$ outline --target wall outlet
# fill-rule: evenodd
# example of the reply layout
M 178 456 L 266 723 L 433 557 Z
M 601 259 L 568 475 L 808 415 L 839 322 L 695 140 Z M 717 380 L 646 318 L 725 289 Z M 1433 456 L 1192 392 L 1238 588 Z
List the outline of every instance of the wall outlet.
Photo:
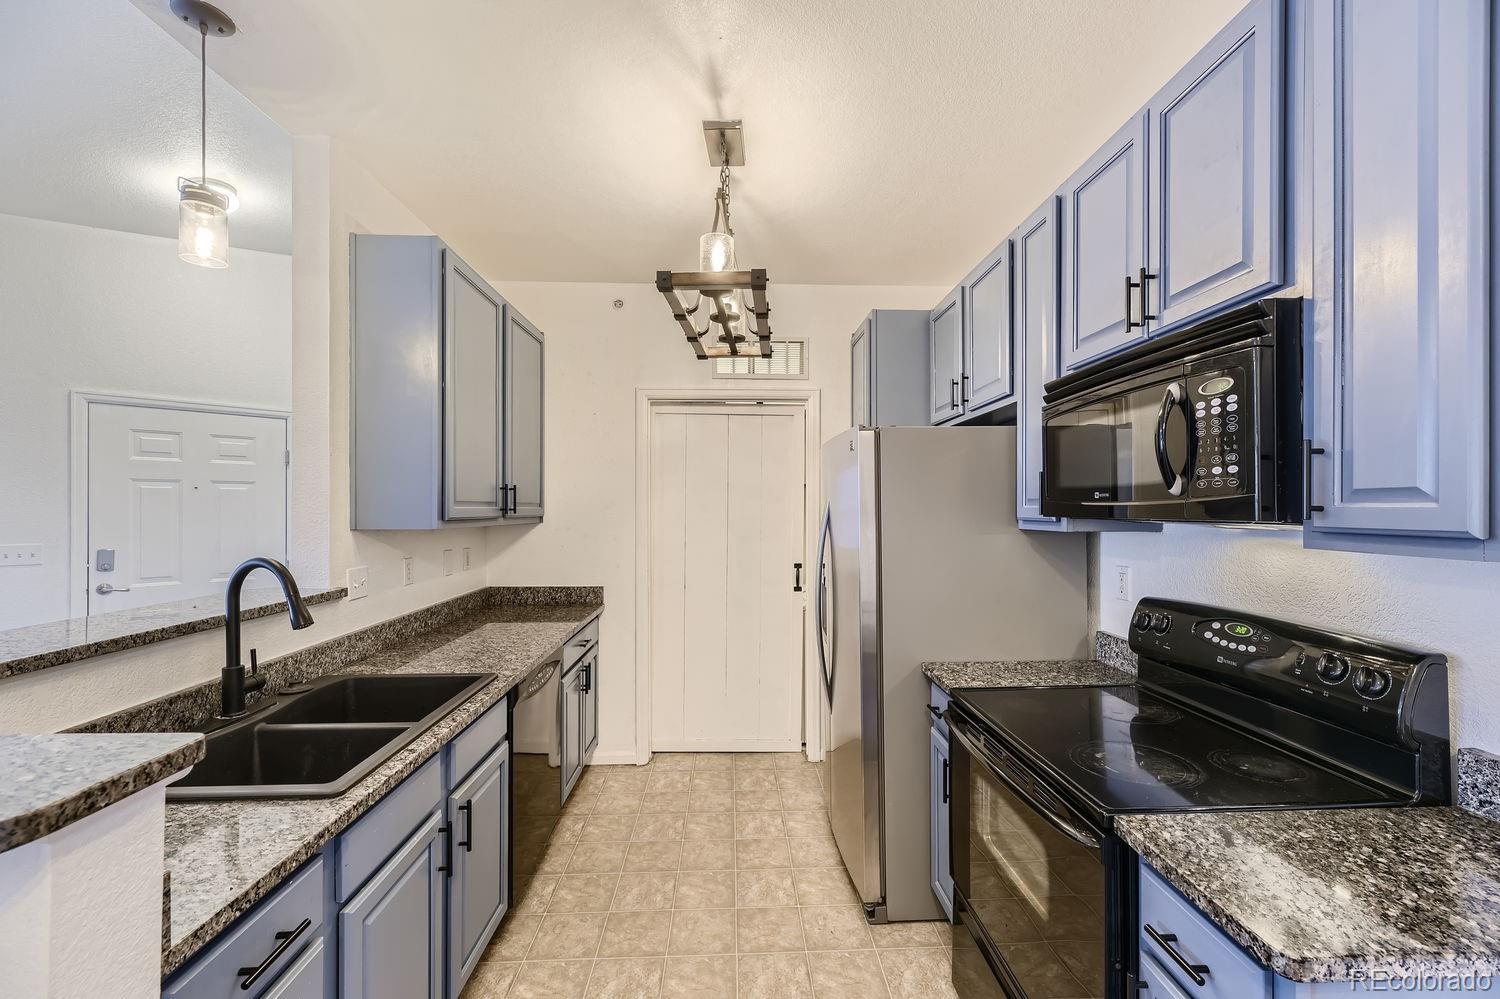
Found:
M 346 584 L 348 592 L 347 600 L 357 600 L 368 595 L 369 572 L 367 566 L 357 566 L 347 570 Z
M 43 564 L 43 547 L 40 543 L 39 544 L 15 545 L 0 546 L 0 567 L 39 565 Z
M 462 549 L 462 570 L 466 572 L 470 571 L 472 567 L 472 550 L 469 546 Z
M 1131 570 L 1128 565 L 1115 565 L 1114 570 L 1114 583 L 1113 592 L 1115 599 L 1123 602 L 1130 603 L 1132 598 L 1132 589 Z
M 442 555 L 443 572 L 445 576 L 451 576 L 455 571 L 455 550 L 451 549 L 444 549 Z
M 402 557 L 402 572 L 403 586 L 411 586 L 414 582 L 414 560 L 413 556 L 407 555 Z

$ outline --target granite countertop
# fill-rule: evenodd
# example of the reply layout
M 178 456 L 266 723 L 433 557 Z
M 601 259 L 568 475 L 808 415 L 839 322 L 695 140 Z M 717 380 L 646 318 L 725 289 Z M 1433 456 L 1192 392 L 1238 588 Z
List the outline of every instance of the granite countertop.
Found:
M 364 658 L 336 673 L 435 673 L 494 672 L 496 679 L 341 796 L 318 799 L 273 799 L 168 803 L 166 821 L 166 866 L 170 878 L 169 931 L 164 942 L 162 974 L 170 974 L 432 756 L 464 727 L 497 702 L 585 624 L 602 613 L 601 603 L 560 605 L 504 605 L 482 609 Z
M 78 735 L 0 735 L 0 853 L 37 840 L 191 766 L 204 756 L 203 736 L 194 733 Z
M 922 663 L 923 675 L 947 692 L 962 688 L 1041 687 L 1058 686 L 1099 686 L 1135 683 L 1135 675 L 1095 660 L 1047 660 L 1029 661 L 1012 661 L 934 662 Z
M 1369 980 L 1375 975 L 1500 974 L 1500 823 L 1451 807 L 1425 807 L 1136 815 L 1116 819 L 1116 829 L 1125 841 L 1257 960 L 1280 975 L 1298 982 Z
M 217 593 L 203 597 L 144 606 L 90 617 L 79 617 L 0 631 L 0 679 L 223 627 L 225 622 L 223 593 Z M 278 586 L 246 587 L 242 594 L 241 620 L 249 620 L 285 612 L 288 607 Z M 345 587 L 302 592 L 309 606 L 341 599 L 348 593 Z

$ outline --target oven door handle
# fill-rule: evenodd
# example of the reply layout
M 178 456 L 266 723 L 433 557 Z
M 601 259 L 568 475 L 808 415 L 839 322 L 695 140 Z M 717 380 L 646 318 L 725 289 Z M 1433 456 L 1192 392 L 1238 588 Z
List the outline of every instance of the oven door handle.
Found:
M 1155 431 L 1155 455 L 1161 476 L 1171 495 L 1180 497 L 1185 489 L 1187 469 L 1180 475 L 1172 466 L 1167 448 L 1167 426 L 1172 408 L 1183 405 L 1187 393 L 1181 383 L 1173 382 L 1165 390 L 1158 415 Z M 1187 466 L 1191 466 L 1192 456 L 1190 452 Z
M 967 725 L 955 718 L 950 709 L 946 715 L 951 735 L 957 736 L 965 749 L 995 777 L 1062 834 L 1097 854 L 1102 850 L 1101 838 L 1038 800 L 1039 796 L 1022 787 L 1003 770 L 991 751 L 984 746 L 980 737 L 966 731 Z

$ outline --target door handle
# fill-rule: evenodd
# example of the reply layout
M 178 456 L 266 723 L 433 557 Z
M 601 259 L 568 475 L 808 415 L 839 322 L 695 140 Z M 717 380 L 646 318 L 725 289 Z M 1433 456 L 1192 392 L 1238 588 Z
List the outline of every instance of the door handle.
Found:
M 1312 513 L 1319 513 L 1324 512 L 1325 506 L 1313 503 L 1312 460 L 1315 455 L 1320 456 L 1325 454 L 1326 450 L 1321 447 L 1314 447 L 1310 439 L 1303 439 L 1303 520 L 1309 520 Z
M 948 804 L 951 798 L 950 779 L 950 760 L 943 760 L 942 777 L 941 804 Z
M 1159 932 L 1147 922 L 1142 927 L 1150 939 L 1158 945 L 1167 955 L 1196 985 L 1201 987 L 1207 984 L 1206 977 L 1211 973 L 1208 965 L 1191 963 L 1172 946 L 1178 939 L 1175 934 L 1164 934 Z
M 825 560 L 828 540 L 831 533 L 831 504 L 825 510 L 817 552 L 817 581 L 814 602 L 815 627 L 818 633 L 817 647 L 824 686 L 831 706 L 833 693 L 833 680 L 831 669 L 832 647 L 834 636 L 826 617 L 824 605 L 829 591 Z
M 258 966 L 239 968 L 236 973 L 243 978 L 240 984 L 240 990 L 250 990 L 303 933 L 311 927 L 311 918 L 304 918 L 295 929 L 288 931 L 278 931 L 274 935 L 277 945 Z
M 444 862 L 438 866 L 437 870 L 444 873 L 447 877 L 452 878 L 453 854 L 452 823 L 446 823 L 439 830 L 443 839 L 443 854 Z
M 1142 266 L 1139 271 L 1139 280 L 1138 284 L 1141 321 L 1138 325 L 1144 327 L 1147 321 L 1153 321 L 1159 319 L 1157 315 L 1148 312 L 1148 301 L 1147 282 L 1156 279 L 1157 275 L 1148 273 L 1147 268 Z
M 1144 322 L 1136 322 L 1132 320 L 1132 292 L 1138 285 L 1127 275 L 1125 279 L 1125 331 L 1144 326 Z
M 465 815 L 465 830 L 464 837 L 457 845 L 464 848 L 465 852 L 472 852 L 473 828 L 472 799 L 466 799 L 464 803 L 458 806 L 458 811 Z
M 509 497 L 509 513 L 516 513 L 518 509 L 517 488 L 515 484 L 508 485 Z
M 101 595 L 108 595 L 112 593 L 130 592 L 131 587 L 116 587 L 107 582 L 105 583 L 99 583 L 95 588 L 95 592 Z
M 955 410 L 959 408 L 958 391 L 958 379 L 950 379 L 950 408 Z
M 969 401 L 968 385 L 969 381 L 969 376 L 964 373 L 961 377 L 960 402 L 962 406 L 966 408 Z
M 793 592 L 803 592 L 802 578 L 803 562 L 794 562 L 794 583 Z
M 1186 397 L 1184 388 L 1180 383 L 1172 382 L 1165 390 L 1157 420 L 1155 435 L 1155 453 L 1160 473 L 1169 493 L 1174 496 L 1182 495 L 1187 480 L 1186 476 L 1187 468 L 1181 475 L 1171 466 L 1166 437 L 1168 419 L 1172 408 L 1183 403 Z M 1190 447 L 1187 466 L 1191 465 L 1192 456 Z

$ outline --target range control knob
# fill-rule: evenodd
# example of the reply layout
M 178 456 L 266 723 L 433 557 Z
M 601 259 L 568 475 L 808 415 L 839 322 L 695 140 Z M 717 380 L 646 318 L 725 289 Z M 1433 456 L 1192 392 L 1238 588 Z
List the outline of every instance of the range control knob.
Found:
M 1144 630 L 1150 627 L 1153 616 L 1150 612 L 1143 610 L 1137 610 L 1133 616 L 1132 621 L 1132 626 L 1139 630 Z
M 1389 674 L 1381 670 L 1367 666 L 1362 666 L 1355 670 L 1352 684 L 1356 692 L 1363 697 L 1370 699 L 1377 699 L 1387 692 L 1391 686 L 1391 678 Z
M 1349 675 L 1350 667 L 1348 660 L 1343 657 L 1333 653 L 1325 653 L 1319 659 L 1316 666 L 1317 674 L 1322 681 L 1329 684 L 1336 684 L 1341 682 Z
M 1151 630 L 1158 634 L 1165 634 L 1170 630 L 1172 623 L 1171 617 L 1164 613 L 1153 613 L 1151 616 Z

